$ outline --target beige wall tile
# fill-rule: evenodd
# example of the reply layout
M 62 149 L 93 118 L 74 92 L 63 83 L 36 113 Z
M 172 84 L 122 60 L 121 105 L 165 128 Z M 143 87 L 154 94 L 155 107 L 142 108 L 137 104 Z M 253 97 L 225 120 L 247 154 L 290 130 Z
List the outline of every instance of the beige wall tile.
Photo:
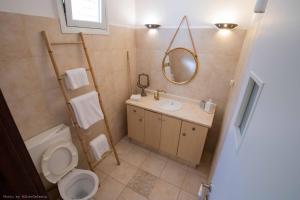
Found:
M 47 31 L 48 37 L 49 35 L 51 41 L 56 40 L 56 38 L 60 33 L 60 27 L 58 21 L 59 20 L 56 20 L 44 17 L 40 17 L 24 15 L 22 17 L 24 21 L 25 30 L 25 34 L 28 44 L 29 49 L 32 56 L 48 56 L 48 52 L 47 51 L 45 42 L 43 39 L 41 32 L 43 31 Z
M 68 123 L 68 118 L 62 94 L 59 90 L 59 86 L 44 42 L 41 33 L 43 30 L 47 31 L 50 41 L 55 42 L 64 42 L 79 41 L 79 36 L 76 34 L 62 34 L 60 28 L 58 20 L 49 18 L 6 13 L 0 12 L 0 32 L 2 36 L 0 40 L 0 47 L 1 51 L 0 60 L 1 65 L 0 70 L 0 85 L 15 117 L 23 138 L 29 138 L 60 123 Z M 107 35 L 85 35 L 89 51 L 96 74 L 97 85 L 99 86 L 103 100 L 104 108 L 107 113 L 115 144 L 123 137 L 126 132 L 126 113 L 124 101 L 128 98 L 129 94 L 126 54 L 127 50 L 130 50 L 132 71 L 135 75 L 135 34 L 134 29 L 122 27 L 110 27 L 111 34 Z M 68 46 L 54 46 L 54 52 L 61 75 L 67 69 L 76 67 L 87 66 L 87 63 L 83 53 L 83 49 L 79 46 L 73 45 Z M 89 132 L 87 138 L 90 139 L 94 137 L 96 132 L 103 131 L 102 127 L 93 126 Z M 86 91 L 90 91 L 92 87 L 87 87 L 70 93 L 70 96 L 76 96 Z M 25 112 L 22 112 L 22 107 L 26 107 Z M 133 81 L 136 76 L 132 76 Z M 38 102 L 39 105 L 35 107 Z
M 199 65 L 199 69 L 197 74 L 193 81 L 186 85 L 175 85 L 167 81 L 162 74 L 161 63 L 170 41 L 175 32 L 175 29 L 165 28 L 158 29 L 156 33 L 150 33 L 146 28 L 141 29 L 137 29 L 135 34 L 137 51 L 136 54 L 136 73 L 146 73 L 150 75 L 150 89 L 163 89 L 170 93 L 177 95 L 193 98 L 201 100 L 211 98 L 218 104 L 216 115 L 217 122 L 213 123 L 213 127 L 209 132 L 205 148 L 212 152 L 215 148 L 220 130 L 223 113 L 229 93 L 229 82 L 233 77 L 237 62 L 244 39 L 246 30 L 235 30 L 226 36 L 222 36 L 216 29 L 210 28 L 202 28 L 192 29 L 192 32 L 198 55 Z M 172 48 L 182 46 L 190 49 L 192 48 L 187 29 L 181 29 L 174 41 Z
M 48 129 L 48 125 L 50 127 L 57 125 L 57 116 L 53 116 L 49 111 L 45 98 L 44 94 L 40 93 L 36 93 L 36 94 L 25 97 L 21 100 L 13 102 L 10 106 L 10 109 L 23 139 L 26 140 L 34 136 L 39 133 Z
M 1 68 L 1 72 L 0 85 L 2 89 L 7 101 L 13 101 L 20 100 L 27 96 L 41 91 L 41 86 L 40 88 L 38 76 L 35 70 L 34 71 L 34 66 L 31 58 L 23 58 L 21 59 L 12 59 L 0 62 L 2 66 Z
M 0 15 L 0 36 L 1 34 L 0 43 L 0 50 L 1 48 L 0 60 L 4 60 L 17 59 L 24 57 L 28 57 L 30 56 L 30 52 L 28 44 L 25 35 L 25 30 L 24 21 L 22 15 L 18 15 L 14 14 L 1 12 Z

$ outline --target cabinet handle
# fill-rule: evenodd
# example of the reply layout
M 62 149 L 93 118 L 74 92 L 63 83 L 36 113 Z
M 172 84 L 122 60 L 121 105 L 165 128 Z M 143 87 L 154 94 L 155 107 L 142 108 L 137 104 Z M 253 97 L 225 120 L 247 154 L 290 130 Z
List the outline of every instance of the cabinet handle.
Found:
M 138 120 L 141 122 L 144 120 L 141 118 Z
M 133 110 L 134 113 L 136 113 L 136 110 Z
M 186 133 L 181 134 L 184 136 L 186 136 Z
M 191 129 L 194 131 L 197 129 L 194 127 Z

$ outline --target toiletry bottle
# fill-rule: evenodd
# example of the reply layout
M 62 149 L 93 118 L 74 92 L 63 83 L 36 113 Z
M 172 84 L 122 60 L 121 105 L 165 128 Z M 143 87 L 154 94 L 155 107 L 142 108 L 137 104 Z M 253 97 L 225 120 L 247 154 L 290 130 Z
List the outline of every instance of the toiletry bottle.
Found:
M 207 113 L 213 113 L 216 107 L 216 103 L 215 105 L 212 101 L 212 99 L 209 99 L 206 103 L 204 109 Z

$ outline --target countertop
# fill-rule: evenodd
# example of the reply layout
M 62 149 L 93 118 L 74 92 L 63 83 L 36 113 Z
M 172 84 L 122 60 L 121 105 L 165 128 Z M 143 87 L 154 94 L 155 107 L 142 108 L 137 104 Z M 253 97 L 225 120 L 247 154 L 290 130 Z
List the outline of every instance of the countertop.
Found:
M 126 102 L 127 105 L 130 105 L 139 107 L 144 109 L 147 110 L 159 113 L 186 121 L 194 123 L 209 128 L 211 128 L 213 121 L 214 117 L 214 113 L 210 114 L 204 111 L 200 106 L 200 102 L 196 100 L 187 99 L 187 98 L 176 97 L 172 95 L 171 97 L 167 95 L 162 95 L 159 100 L 168 99 L 172 99 L 178 101 L 182 103 L 182 107 L 180 110 L 174 111 L 169 111 L 159 108 L 158 103 L 158 101 L 154 100 L 153 94 L 152 93 L 148 93 L 146 97 L 142 97 L 140 101 L 128 100 Z

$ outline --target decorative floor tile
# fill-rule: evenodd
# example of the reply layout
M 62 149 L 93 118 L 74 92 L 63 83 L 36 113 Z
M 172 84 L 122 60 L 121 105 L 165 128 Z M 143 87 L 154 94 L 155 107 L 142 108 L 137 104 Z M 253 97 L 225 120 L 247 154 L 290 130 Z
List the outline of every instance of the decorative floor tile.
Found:
M 144 197 L 148 197 L 152 191 L 157 181 L 157 177 L 149 173 L 142 170 L 138 170 L 136 174 L 134 176 L 129 182 L 127 186 L 134 191 L 144 196 Z

